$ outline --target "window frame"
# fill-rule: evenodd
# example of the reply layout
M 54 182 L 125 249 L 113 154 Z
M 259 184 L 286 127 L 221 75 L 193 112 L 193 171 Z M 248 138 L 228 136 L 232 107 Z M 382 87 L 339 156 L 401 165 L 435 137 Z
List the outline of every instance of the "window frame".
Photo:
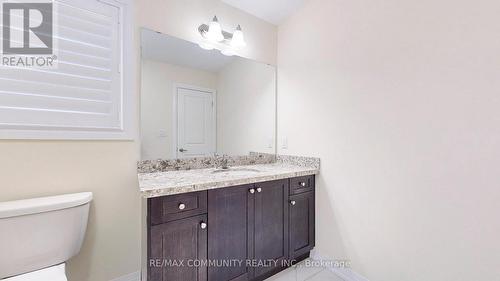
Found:
M 133 0 L 93 0 L 119 8 L 120 13 L 119 18 L 121 45 L 121 57 L 119 65 L 121 76 L 121 104 L 117 105 L 120 110 L 120 120 L 121 124 L 120 129 L 114 129 L 108 128 L 87 130 L 71 128 L 65 129 L 61 126 L 54 126 L 54 129 L 31 129 L 21 128 L 17 129 L 13 128 L 3 129 L 0 128 L 0 139 L 9 140 L 135 140 L 137 136 L 136 120 L 137 112 L 137 103 L 135 94 L 137 89 L 137 54 L 135 38 Z M 71 2 L 71 0 L 63 0 L 63 2 Z

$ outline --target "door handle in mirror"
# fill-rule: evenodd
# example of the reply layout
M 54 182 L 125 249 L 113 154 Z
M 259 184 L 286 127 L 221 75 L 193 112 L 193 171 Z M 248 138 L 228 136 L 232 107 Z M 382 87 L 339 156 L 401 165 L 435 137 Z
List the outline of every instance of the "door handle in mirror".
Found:
M 186 152 L 189 150 L 183 149 L 185 148 L 180 148 L 179 151 L 182 152 Z
M 252 194 L 256 193 L 255 192 L 255 190 L 256 189 L 252 188 L 248 191 Z
M 296 201 L 292 200 L 294 201 L 292 201 L 289 203 L 293 206 L 296 205 Z

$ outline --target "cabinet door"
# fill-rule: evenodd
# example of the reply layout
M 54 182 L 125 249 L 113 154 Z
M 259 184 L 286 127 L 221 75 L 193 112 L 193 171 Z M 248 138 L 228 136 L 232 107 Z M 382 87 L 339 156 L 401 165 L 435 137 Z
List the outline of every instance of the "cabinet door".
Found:
M 246 261 L 253 258 L 253 247 L 254 199 L 255 193 L 249 193 L 253 189 L 253 185 L 244 185 L 240 186 L 211 190 L 208 192 L 208 200 L 209 226 L 208 231 L 209 241 L 208 256 L 210 261 L 223 261 L 227 262 L 231 261 L 231 264 L 222 266 L 210 266 L 208 269 L 208 281 L 237 281 L 250 280 L 251 276 L 251 268 L 247 266 Z
M 149 252 L 149 272 L 148 280 L 153 281 L 177 281 L 182 280 L 207 281 L 207 269 L 203 266 L 194 266 L 188 263 L 198 260 L 203 261 L 207 259 L 207 231 L 205 224 L 207 221 L 207 215 L 199 215 L 199 216 L 178 220 L 150 227 Z
M 297 195 L 290 196 L 289 207 L 290 250 L 290 258 L 293 259 L 305 254 L 314 248 L 315 240 L 315 216 L 314 212 L 315 212 L 314 192 L 307 192 Z
M 255 184 L 256 193 L 255 198 L 255 261 L 259 263 L 255 268 L 254 277 L 266 276 L 266 274 L 275 272 L 285 265 L 284 263 L 288 258 L 288 203 L 288 180 L 273 181 Z

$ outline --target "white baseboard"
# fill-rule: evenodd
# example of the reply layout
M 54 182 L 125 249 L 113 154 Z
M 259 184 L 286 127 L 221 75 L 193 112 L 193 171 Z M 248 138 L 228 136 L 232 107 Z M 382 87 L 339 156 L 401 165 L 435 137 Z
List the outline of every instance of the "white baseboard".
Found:
M 354 271 L 351 268 L 330 266 L 326 268 L 338 276 L 345 281 L 369 281 L 368 279 L 358 273 Z M 310 258 L 316 261 L 319 261 L 324 260 L 324 261 L 328 260 L 318 255 L 316 251 L 313 251 Z
M 138 271 L 113 279 L 109 281 L 141 281 L 141 275 L 139 271 Z

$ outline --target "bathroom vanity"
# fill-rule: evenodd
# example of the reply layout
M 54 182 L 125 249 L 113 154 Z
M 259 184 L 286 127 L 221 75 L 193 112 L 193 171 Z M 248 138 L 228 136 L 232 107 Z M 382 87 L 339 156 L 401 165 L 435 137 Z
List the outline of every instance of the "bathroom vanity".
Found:
M 319 159 L 315 158 L 277 155 L 276 114 L 276 67 L 237 56 L 226 56 L 215 50 L 205 50 L 196 44 L 148 29 L 141 29 L 141 160 L 138 165 L 138 176 L 140 188 L 147 211 L 147 259 L 145 263 L 148 281 L 245 281 L 262 280 L 307 257 L 314 246 L 314 211 L 315 177 L 319 171 Z
M 224 171 L 212 168 L 185 170 L 138 174 L 142 193 L 147 198 L 148 280 L 155 281 L 174 281 L 178 280 L 217 281 L 262 280 L 307 257 L 314 246 L 315 211 L 314 207 L 315 177 L 319 170 L 319 166 L 301 166 L 288 163 L 277 162 L 272 163 L 240 166 Z

